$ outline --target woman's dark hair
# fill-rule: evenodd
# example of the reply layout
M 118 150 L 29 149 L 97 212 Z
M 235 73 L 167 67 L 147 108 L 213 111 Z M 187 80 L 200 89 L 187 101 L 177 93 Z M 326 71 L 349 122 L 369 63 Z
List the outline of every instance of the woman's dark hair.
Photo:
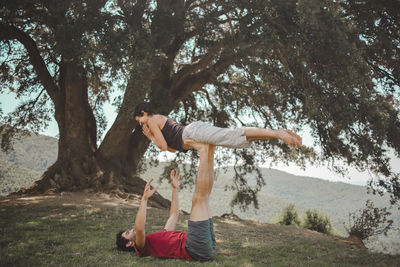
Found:
M 156 113 L 156 112 L 153 106 L 150 102 L 143 102 L 139 104 L 135 107 L 133 114 L 132 112 L 132 115 L 134 119 L 136 116 L 140 117 L 144 115 L 143 112 L 143 111 L 148 113 L 148 115 L 152 115 Z
M 135 249 L 132 247 L 126 247 L 126 245 L 129 241 L 129 240 L 121 236 L 123 235 L 121 234 L 125 232 L 121 230 L 121 231 L 118 232 L 116 236 L 116 241 L 117 249 L 121 250 L 122 251 L 132 251 Z

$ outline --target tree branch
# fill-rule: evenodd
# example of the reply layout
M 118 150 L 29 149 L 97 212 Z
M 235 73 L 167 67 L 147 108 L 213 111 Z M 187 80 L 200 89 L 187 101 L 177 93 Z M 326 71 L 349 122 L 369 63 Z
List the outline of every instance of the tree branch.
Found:
M 173 78 L 172 83 L 172 87 L 178 87 L 183 83 L 184 83 L 188 76 L 191 75 L 204 68 L 213 61 L 218 54 L 219 51 L 222 47 L 222 42 L 219 42 L 214 48 L 210 49 L 208 53 L 204 55 L 201 59 L 194 63 L 184 65 L 181 69 Z
M 176 99 L 182 99 L 191 93 L 197 90 L 201 89 L 201 87 L 215 79 L 227 69 L 231 65 L 242 57 L 244 56 L 248 56 L 251 51 L 254 47 L 253 45 L 243 44 L 245 45 L 238 45 L 235 50 L 231 47 L 226 47 L 220 54 L 219 60 L 214 64 L 208 68 L 203 70 L 196 73 L 188 73 L 184 79 L 182 79 L 180 83 L 172 87 L 172 94 L 178 98 Z
M 197 1 L 194 0 L 190 0 L 192 1 L 187 1 L 185 4 L 185 9 L 188 11 L 190 11 L 194 9 L 194 8 L 198 8 L 203 7 L 208 5 L 213 4 L 216 2 L 214 1 L 208 1 L 193 5 L 192 4 Z
M 267 121 L 267 126 L 271 128 L 272 128 L 272 124 L 270 122 L 271 120 L 269 119 L 271 116 L 263 110 L 257 105 L 255 104 L 257 96 L 254 94 L 253 89 L 252 87 L 243 84 L 235 83 L 221 82 L 223 83 L 218 83 L 221 85 L 229 89 L 235 90 L 234 89 L 234 88 L 239 87 L 244 89 L 253 102 L 254 103 L 251 103 L 252 108 L 255 109 L 265 117 Z M 243 122 L 239 120 L 243 125 L 245 124 Z M 249 76 L 248 79 L 250 79 Z
M 53 101 L 56 102 L 56 94 L 58 89 L 51 76 L 37 46 L 35 42 L 29 35 L 24 32 L 13 26 L 7 25 L 0 23 L 0 40 L 18 40 L 25 48 L 28 52 L 29 57 L 30 61 L 36 72 L 41 83 Z
M 139 28 L 140 25 L 143 17 L 144 11 L 145 13 L 146 4 L 148 4 L 146 0 L 138 0 L 135 6 L 132 8 L 126 6 L 126 2 L 121 0 L 118 0 L 117 3 L 118 5 L 121 9 L 125 17 L 129 17 L 131 22 Z
M 207 90 L 203 89 L 199 89 L 199 91 L 204 93 L 206 96 L 208 102 L 212 107 L 214 110 L 218 110 L 217 108 L 213 103 L 213 101 L 212 101 L 210 96 Z
M 191 5 L 197 0 L 186 0 L 184 5 L 185 11 L 189 10 L 190 7 L 191 9 Z
M 221 54 L 220 59 L 213 65 L 211 67 L 197 73 L 188 76 L 176 87 L 172 91 L 172 93 L 175 97 L 177 102 L 184 98 L 191 93 L 200 89 L 206 84 L 209 83 L 215 79 L 228 68 L 231 64 L 237 60 L 237 54 L 225 50 Z

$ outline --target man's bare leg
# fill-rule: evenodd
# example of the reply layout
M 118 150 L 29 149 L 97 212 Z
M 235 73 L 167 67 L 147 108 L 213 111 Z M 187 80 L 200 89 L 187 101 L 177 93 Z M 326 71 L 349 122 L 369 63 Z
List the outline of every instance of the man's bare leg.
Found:
M 212 219 L 209 207 L 209 194 L 210 194 L 213 182 L 213 174 L 210 173 L 209 163 L 213 156 L 215 147 L 210 147 L 210 144 L 196 143 L 191 140 L 186 144 L 198 151 L 200 157 L 200 161 L 196 181 L 196 185 L 192 203 L 192 207 L 188 225 L 188 231 L 186 245 L 187 250 L 192 258 L 203 261 L 212 259 L 215 252 L 216 243 Z
M 216 146 L 214 145 L 209 145 L 208 158 L 208 163 L 209 181 L 209 186 L 208 197 L 209 195 L 210 197 L 214 182 L 214 157 Z M 212 218 L 210 207 L 209 203 L 208 204 L 208 210 L 209 218 Z M 209 201 L 209 197 L 208 200 Z
M 187 142 L 187 144 L 197 150 L 199 154 L 200 158 L 200 162 L 196 179 L 195 191 L 193 196 L 192 203 L 192 207 L 190 215 L 190 221 L 201 221 L 208 220 L 211 216 L 209 206 L 209 194 L 211 191 L 212 184 L 210 184 L 210 178 L 209 165 L 209 153 L 210 147 L 208 144 L 196 143 L 192 141 Z
M 210 195 L 213 187 L 214 179 L 214 157 L 216 146 L 214 145 L 209 145 L 208 161 L 209 179 L 209 183 L 210 185 L 208 195 Z

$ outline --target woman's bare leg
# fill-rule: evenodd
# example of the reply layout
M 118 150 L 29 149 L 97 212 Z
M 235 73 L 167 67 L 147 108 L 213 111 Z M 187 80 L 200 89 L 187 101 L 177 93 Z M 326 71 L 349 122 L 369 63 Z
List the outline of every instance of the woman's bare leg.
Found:
M 283 129 L 276 130 L 266 129 L 255 127 L 244 127 L 245 133 L 244 131 L 244 136 L 246 136 L 249 141 L 263 140 L 267 139 L 276 138 L 281 140 L 291 146 L 301 146 L 302 144 L 302 140 L 300 136 L 289 130 Z

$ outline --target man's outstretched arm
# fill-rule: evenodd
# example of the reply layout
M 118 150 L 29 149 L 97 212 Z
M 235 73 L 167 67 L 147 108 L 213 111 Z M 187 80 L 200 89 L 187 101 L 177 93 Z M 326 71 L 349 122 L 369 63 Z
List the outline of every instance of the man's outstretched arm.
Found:
M 179 200 L 178 193 L 179 181 L 180 177 L 177 171 L 172 170 L 170 175 L 171 181 L 172 193 L 171 206 L 170 211 L 170 215 L 168 219 L 164 228 L 168 231 L 174 231 L 179 217 Z
M 138 249 L 142 249 L 144 247 L 145 243 L 145 227 L 146 221 L 147 203 L 148 199 L 154 194 L 158 187 L 154 187 L 153 189 L 150 189 L 150 184 L 152 183 L 153 179 L 152 177 L 149 182 L 146 184 L 144 192 L 141 200 L 139 209 L 136 216 L 135 223 L 136 238 L 135 240 L 136 246 Z

